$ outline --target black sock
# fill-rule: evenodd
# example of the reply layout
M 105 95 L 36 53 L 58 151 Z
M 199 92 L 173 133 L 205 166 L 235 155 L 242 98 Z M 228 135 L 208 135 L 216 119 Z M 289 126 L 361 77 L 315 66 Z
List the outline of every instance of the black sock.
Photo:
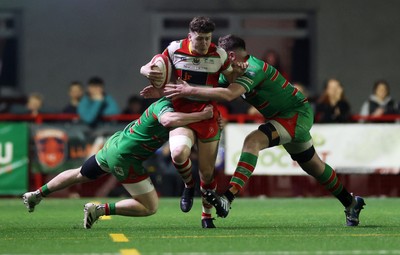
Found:
M 347 207 L 351 205 L 353 200 L 353 197 L 344 187 L 341 192 L 336 196 L 341 203 L 343 204 L 343 206 L 347 208 Z
M 233 203 L 231 202 L 235 199 L 235 195 L 228 189 L 223 195 L 227 198 L 230 203 Z

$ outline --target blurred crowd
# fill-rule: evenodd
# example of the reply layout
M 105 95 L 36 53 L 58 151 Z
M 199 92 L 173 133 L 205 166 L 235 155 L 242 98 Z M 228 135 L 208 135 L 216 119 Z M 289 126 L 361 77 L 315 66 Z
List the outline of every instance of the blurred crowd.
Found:
M 391 115 L 400 114 L 399 106 L 400 102 L 393 98 L 390 92 L 390 85 L 385 79 L 378 79 L 371 84 L 371 91 L 369 97 L 366 97 L 361 109 L 355 109 L 346 97 L 345 91 L 346 87 L 337 77 L 330 77 L 323 83 L 323 91 L 319 94 L 314 91 L 311 91 L 307 85 L 300 82 L 292 81 L 289 72 L 282 66 L 278 52 L 272 49 L 266 50 L 262 59 L 273 66 L 308 98 L 314 110 L 316 123 L 338 123 L 361 122 L 394 122 L 395 118 L 390 118 Z M 60 109 L 47 109 L 45 105 L 45 97 L 39 93 L 31 93 L 25 98 L 17 100 L 7 101 L 0 97 L 0 113 L 29 114 L 36 116 L 40 113 L 58 113 L 77 114 L 80 121 L 94 127 L 102 121 L 102 117 L 111 115 L 122 114 L 140 114 L 155 100 L 145 99 L 138 95 L 131 95 L 127 100 L 123 109 L 120 109 L 120 105 L 106 88 L 104 80 L 101 77 L 95 76 L 88 79 L 86 86 L 81 81 L 73 81 L 68 84 L 65 89 L 68 99 L 68 103 Z M 225 116 L 229 114 L 246 114 L 252 116 L 261 116 L 255 108 L 250 106 L 240 98 L 228 103 L 224 102 L 219 103 L 221 115 Z
M 68 94 L 68 103 L 58 111 L 50 110 L 46 110 L 45 104 L 45 98 L 42 94 L 34 92 L 28 95 L 26 99 L 8 103 L 0 102 L 0 113 L 25 114 L 29 114 L 36 117 L 39 113 L 56 113 L 77 114 L 82 122 L 94 127 L 101 121 L 103 116 L 107 116 L 121 114 L 140 114 L 155 100 L 145 99 L 138 95 L 131 95 L 128 99 L 123 109 L 121 109 L 118 103 L 109 92 L 105 90 L 105 84 L 103 79 L 97 76 L 89 78 L 86 88 L 81 81 L 72 81 L 68 86 L 65 93 Z M 314 110 L 316 123 L 337 123 L 362 122 L 394 122 L 394 118 L 385 118 L 385 116 L 400 114 L 399 107 L 399 102 L 391 96 L 389 83 L 383 79 L 376 80 L 371 86 L 371 94 L 365 100 L 360 109 L 353 109 L 345 93 L 345 87 L 339 79 L 335 78 L 329 78 L 324 83 L 323 90 L 318 96 L 308 90 L 307 86 L 298 82 L 291 83 L 307 96 Z M 241 99 L 237 99 L 228 103 L 222 101 L 219 105 L 222 116 L 229 114 L 238 114 L 259 115 L 258 111 L 253 107 L 250 106 Z M 358 119 L 353 117 L 358 115 Z
M 52 109 L 47 109 L 45 105 L 45 96 L 36 92 L 31 93 L 23 100 L 19 99 L 14 101 L 0 102 L 0 113 L 23 114 L 28 114 L 34 116 L 34 117 L 41 113 L 52 113 L 77 114 L 82 123 L 87 123 L 90 127 L 94 127 L 102 121 L 102 117 L 121 114 L 140 114 L 154 101 L 145 99 L 137 95 L 130 96 L 126 103 L 125 107 L 121 109 L 118 102 L 114 98 L 105 88 L 105 82 L 101 77 L 95 76 L 88 79 L 86 87 L 81 81 L 73 81 L 69 83 L 66 89 L 66 93 L 68 98 L 68 103 L 58 110 Z

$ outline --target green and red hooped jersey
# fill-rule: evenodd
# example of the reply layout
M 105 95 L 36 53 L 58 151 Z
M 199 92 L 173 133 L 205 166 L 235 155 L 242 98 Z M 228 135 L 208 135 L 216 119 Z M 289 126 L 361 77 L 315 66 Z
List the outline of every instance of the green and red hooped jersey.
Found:
M 128 156 L 140 160 L 145 160 L 164 144 L 169 139 L 169 129 L 165 127 L 160 123 L 160 119 L 163 114 L 167 112 L 174 112 L 174 109 L 170 100 L 163 97 L 149 106 L 138 119 L 127 125 L 117 138 L 118 150 L 119 154 L 125 157 Z
M 279 73 L 279 71 L 267 63 L 250 55 L 249 54 L 247 61 L 249 65 L 244 75 L 236 79 L 234 83 L 239 84 L 245 88 L 246 92 L 242 96 L 245 100 L 256 108 L 266 119 L 278 116 L 285 116 L 285 112 L 292 116 L 294 109 L 304 105 L 308 100 L 304 95 Z M 229 84 L 225 77 L 221 75 L 220 78 L 219 83 L 224 86 Z
M 226 52 L 226 51 L 212 43 L 209 47 L 207 54 L 202 55 L 192 52 L 189 47 L 190 42 L 188 38 L 172 42 L 164 51 L 163 54 L 169 58 L 173 66 L 173 70 L 175 78 L 179 77 L 183 80 L 194 86 L 218 87 L 219 75 L 226 70 L 232 70 L 231 64 Z M 176 111 L 183 112 L 197 112 L 202 111 L 209 102 L 209 100 L 202 100 L 189 97 L 187 98 L 181 98 L 173 100 L 173 105 Z

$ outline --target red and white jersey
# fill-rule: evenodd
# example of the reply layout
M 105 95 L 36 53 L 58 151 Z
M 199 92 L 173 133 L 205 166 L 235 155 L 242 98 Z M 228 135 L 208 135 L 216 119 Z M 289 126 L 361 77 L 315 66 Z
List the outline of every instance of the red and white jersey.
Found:
M 203 55 L 195 53 L 190 50 L 190 42 L 187 38 L 183 40 L 171 42 L 169 46 L 164 50 L 163 54 L 169 58 L 174 68 L 173 70 L 175 78 L 179 77 L 193 86 L 198 86 L 217 87 L 218 83 L 219 75 L 226 70 L 231 71 L 232 69 L 226 51 L 212 43 L 209 48 L 207 54 Z M 172 101 L 176 111 L 185 112 L 201 111 L 210 101 L 201 100 L 192 98 L 180 98 Z

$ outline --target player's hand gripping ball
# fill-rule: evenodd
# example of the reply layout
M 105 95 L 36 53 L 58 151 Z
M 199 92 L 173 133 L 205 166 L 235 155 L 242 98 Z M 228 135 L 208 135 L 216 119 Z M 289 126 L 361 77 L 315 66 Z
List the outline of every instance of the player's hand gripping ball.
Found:
M 162 79 L 158 80 L 152 80 L 151 83 L 155 88 L 162 88 L 169 82 L 171 78 L 171 74 L 172 66 L 167 56 L 160 54 L 158 54 L 153 57 L 151 61 L 151 65 L 153 65 L 152 69 L 160 71 L 162 74 Z

